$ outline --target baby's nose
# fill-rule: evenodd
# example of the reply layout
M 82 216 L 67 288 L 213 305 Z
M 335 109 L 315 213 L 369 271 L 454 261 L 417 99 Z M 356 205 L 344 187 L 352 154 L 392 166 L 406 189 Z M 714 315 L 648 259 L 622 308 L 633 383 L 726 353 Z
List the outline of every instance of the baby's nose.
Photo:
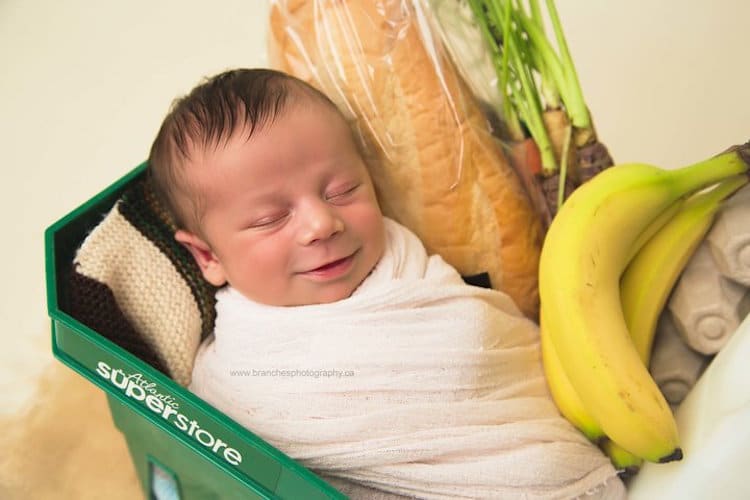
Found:
M 343 221 L 332 207 L 327 202 L 321 201 L 308 204 L 300 210 L 300 218 L 301 222 L 299 230 L 299 242 L 304 245 L 309 245 L 332 237 L 345 229 Z

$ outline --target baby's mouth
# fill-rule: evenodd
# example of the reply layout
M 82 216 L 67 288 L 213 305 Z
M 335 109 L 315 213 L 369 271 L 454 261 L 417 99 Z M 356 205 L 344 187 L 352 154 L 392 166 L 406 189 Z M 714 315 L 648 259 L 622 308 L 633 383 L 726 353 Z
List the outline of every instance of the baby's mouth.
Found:
M 335 278 L 344 274 L 349 270 L 357 252 L 355 252 L 348 256 L 328 263 L 313 269 L 304 272 L 301 274 L 322 278 Z
M 344 263 L 348 260 L 351 259 L 351 256 L 347 256 L 349 257 L 342 258 L 319 267 L 308 272 L 315 272 L 324 271 L 335 268 L 340 265 Z

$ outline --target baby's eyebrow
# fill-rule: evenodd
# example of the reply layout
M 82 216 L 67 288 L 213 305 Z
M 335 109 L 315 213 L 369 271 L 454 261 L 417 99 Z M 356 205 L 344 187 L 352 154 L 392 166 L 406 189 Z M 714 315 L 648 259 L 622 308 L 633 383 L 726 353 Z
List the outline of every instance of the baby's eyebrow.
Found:
M 255 223 L 260 219 L 272 216 L 280 215 L 287 212 L 287 209 L 281 205 L 270 205 L 267 204 L 258 206 L 254 205 L 248 210 L 243 210 L 242 213 L 236 215 L 234 221 L 239 228 L 244 228 Z
M 259 204 L 270 204 L 279 202 L 283 195 L 283 188 L 266 186 L 257 186 L 245 193 L 246 200 Z
M 251 208 L 259 210 L 275 209 L 281 206 L 285 206 L 289 204 L 289 201 L 281 195 L 274 196 L 270 196 L 264 197 L 257 199 L 252 199 L 250 202 Z

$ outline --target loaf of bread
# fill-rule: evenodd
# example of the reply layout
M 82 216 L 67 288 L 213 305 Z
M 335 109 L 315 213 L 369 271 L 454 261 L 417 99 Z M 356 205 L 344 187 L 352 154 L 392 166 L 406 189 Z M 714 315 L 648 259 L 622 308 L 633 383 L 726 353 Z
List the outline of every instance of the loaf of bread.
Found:
M 505 157 L 476 101 L 460 77 L 431 29 L 429 16 L 414 3 L 404 0 L 271 0 L 269 44 L 270 66 L 301 78 L 326 93 L 349 118 L 371 171 L 383 212 L 416 232 L 430 253 L 438 253 L 464 276 L 488 273 L 492 287 L 507 293 L 527 316 L 536 319 L 538 312 L 537 270 L 543 231 L 523 186 Z

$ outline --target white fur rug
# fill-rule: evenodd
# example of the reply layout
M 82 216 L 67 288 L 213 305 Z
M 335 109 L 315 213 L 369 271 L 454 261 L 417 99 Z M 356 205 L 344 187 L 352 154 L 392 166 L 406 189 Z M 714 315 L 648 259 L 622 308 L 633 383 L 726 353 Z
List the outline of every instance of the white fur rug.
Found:
M 112 422 L 104 392 L 56 360 L 39 379 L 33 405 L 18 414 L 0 419 L 0 450 L 0 498 L 7 500 L 46 499 L 92 499 L 131 500 L 143 497 L 124 439 Z

